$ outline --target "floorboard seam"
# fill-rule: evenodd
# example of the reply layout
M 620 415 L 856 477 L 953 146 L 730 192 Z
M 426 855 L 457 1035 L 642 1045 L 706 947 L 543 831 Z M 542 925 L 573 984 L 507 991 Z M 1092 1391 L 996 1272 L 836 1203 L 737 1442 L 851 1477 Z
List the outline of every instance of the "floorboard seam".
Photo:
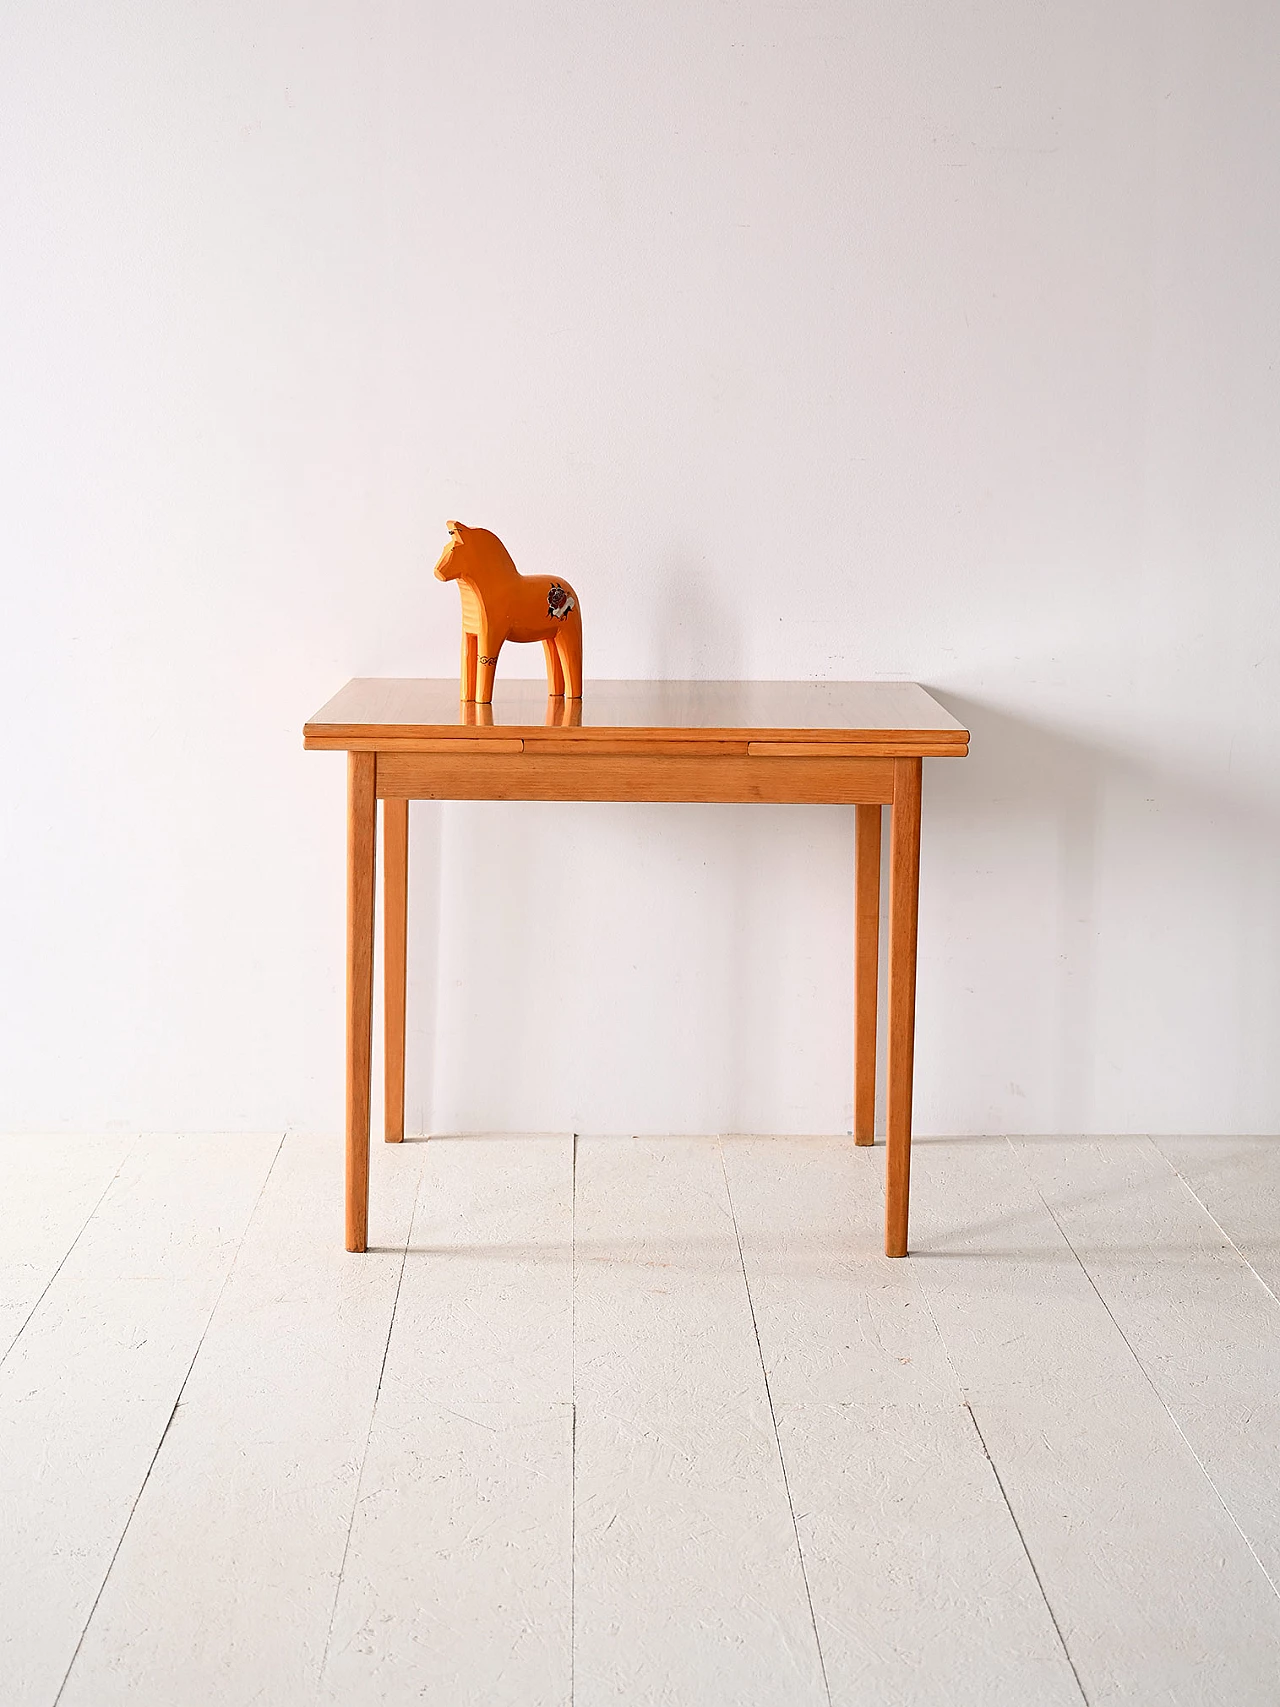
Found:
M 1280 1298 L 1268 1282 L 1256 1269 L 1245 1253 L 1223 1226 L 1176 1164 L 1164 1153 L 1157 1139 L 1149 1138 L 1150 1143 L 1198 1208 L 1202 1210 L 1226 1243 L 1257 1281 L 1259 1285 L 1275 1303 L 1280 1304 Z
M 136 1141 L 127 1148 L 116 1169 L 86 1217 L 71 1243 L 28 1312 L 0 1359 L 1 1367 L 16 1345 L 77 1245 L 138 1145 Z
M 1085 1707 L 1089 1707 L 1089 1700 L 1042 1581 L 995 1462 L 988 1447 L 971 1404 L 966 1396 L 964 1404 L 1020 1543 L 1053 1626 L 1056 1635 Z
M 914 1289 L 930 1319 L 964 1407 L 969 1416 L 1003 1503 L 1006 1509 L 1052 1625 L 1085 1707 L 1090 1707 L 1089 1701 L 1060 1625 L 995 1462 L 980 1428 L 966 1389 L 937 1320 L 926 1290 L 914 1276 Z
M 1161 1391 L 1132 1344 L 1066 1232 L 1053 1209 L 1033 1179 L 1033 1187 L 1095 1295 L 1115 1327 L 1138 1369 L 1175 1429 L 1229 1521 L 1238 1534 L 1274 1594 L 1280 1599 L 1280 1590 L 1243 1529 Z
M 317 1688 L 322 1687 L 330 1649 L 338 1604 L 356 1518 L 360 1505 L 361 1489 L 393 1332 L 409 1249 L 412 1239 L 425 1164 L 420 1161 L 413 1200 L 407 1222 L 395 1292 L 393 1298 L 375 1392 L 371 1405 L 368 1426 L 355 1482 L 355 1490 L 336 1581 L 324 1645 L 317 1677 Z
M 174 1421 L 191 1374 L 236 1266 L 283 1147 L 286 1134 L 282 1134 L 262 1182 L 243 1230 L 180 1384 L 175 1400 L 122 1528 L 53 1702 L 53 1707 L 58 1707 L 89 1629 L 152 1473 Z
M 823 1685 L 828 1707 L 832 1707 L 832 1696 L 813 1601 L 785 1460 L 779 1433 L 769 1377 L 764 1358 L 742 1243 L 725 1162 L 723 1142 L 717 1142 L 725 1188 L 756 1345 L 784 1488 L 793 1527 L 798 1557 Z

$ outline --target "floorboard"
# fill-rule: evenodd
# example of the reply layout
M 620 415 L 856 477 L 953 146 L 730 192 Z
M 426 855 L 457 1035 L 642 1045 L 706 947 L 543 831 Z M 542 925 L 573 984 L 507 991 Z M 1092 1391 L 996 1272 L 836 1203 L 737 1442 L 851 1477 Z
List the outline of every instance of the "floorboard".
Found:
M 169 1707 L 180 1701 L 227 1707 L 258 1701 L 288 1707 L 314 1700 L 417 1187 L 419 1155 L 409 1148 L 377 1157 L 371 1222 L 383 1245 L 358 1262 L 342 1251 L 339 1225 L 341 1154 L 338 1143 L 292 1136 L 281 1151 L 74 1666 L 59 1707 Z
M 1199 1137 L 1155 1139 L 1155 1144 L 1271 1292 L 1280 1299 L 1280 1136 L 1239 1138 Z
M 337 1703 L 439 1703 L 441 1707 L 559 1707 L 570 1700 L 572 1560 L 572 1136 L 439 1138 L 405 1147 L 425 1156 L 423 1182 L 359 1494 L 324 1681 L 324 1700 Z
M 1080 1706 L 1079 1687 L 915 1276 L 915 1265 L 882 1256 L 884 1152 L 837 1139 L 725 1139 L 724 1157 L 833 1703 L 964 1707 Z
M 359 1258 L 342 1251 L 340 1143 L 289 1138 L 153 1138 L 0 1145 L 0 1291 L 11 1347 L 0 1363 L 0 1698 L 6 1707 L 394 1707 L 616 1707 L 865 1707 L 1273 1707 L 1280 1670 L 1280 1301 L 1280 1144 L 1273 1140 L 917 1140 L 913 1169 L 913 1257 L 881 1257 L 883 1151 L 826 1139 L 449 1138 L 376 1149 L 372 1173 L 377 1249 Z
M 917 1142 L 913 1167 L 913 1263 L 1090 1705 L 1122 1701 L 1274 1707 L 1280 1667 L 1280 1601 L 1052 1215 L 1016 1149 L 1003 1139 Z
M 1144 1371 L 1275 1585 L 1280 1577 L 1280 1305 L 1153 1143 L 1145 1138 L 1064 1141 L 1024 1141 L 1015 1146 L 1090 1279 Z
M 777 1704 L 799 1707 L 828 1700 L 717 1144 L 714 1139 L 579 1139 L 575 1209 L 576 1477 L 574 1702 L 580 1707 L 619 1702 Z
M 133 1139 L 106 1137 L 5 1137 L 0 1137 L 0 1171 L 5 1193 L 4 1239 L 0 1243 L 0 1365 L 128 1155 Z
M 0 1370 L 0 1665 L 6 1707 L 54 1702 L 171 1415 L 280 1143 L 278 1137 L 170 1137 L 144 1140 L 133 1148 Z

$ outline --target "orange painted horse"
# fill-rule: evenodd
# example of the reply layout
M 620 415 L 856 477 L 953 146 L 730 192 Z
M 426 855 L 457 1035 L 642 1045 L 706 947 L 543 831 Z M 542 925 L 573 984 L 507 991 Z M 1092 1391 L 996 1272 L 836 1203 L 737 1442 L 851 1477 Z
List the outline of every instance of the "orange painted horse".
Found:
M 491 704 L 495 669 L 502 645 L 508 640 L 519 643 L 543 641 L 550 695 L 579 700 L 582 695 L 582 646 L 581 609 L 577 595 L 566 582 L 543 576 L 521 576 L 501 541 L 492 532 L 451 521 L 447 523 L 450 539 L 433 572 L 439 580 L 459 582 L 462 607 L 461 699 L 465 702 Z

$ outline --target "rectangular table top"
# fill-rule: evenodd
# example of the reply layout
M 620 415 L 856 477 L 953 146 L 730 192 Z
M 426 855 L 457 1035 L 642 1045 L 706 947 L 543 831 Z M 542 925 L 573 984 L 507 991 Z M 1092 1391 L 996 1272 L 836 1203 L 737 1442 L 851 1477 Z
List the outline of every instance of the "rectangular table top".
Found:
M 335 749 L 383 742 L 401 748 L 416 740 L 435 743 L 520 737 L 528 750 L 542 738 L 589 748 L 600 744 L 728 740 L 751 743 L 802 743 L 884 753 L 888 747 L 904 756 L 964 756 L 969 733 L 918 684 L 907 682 L 588 681 L 581 702 L 549 698 L 542 680 L 499 680 L 491 707 L 460 702 L 458 678 L 359 678 L 352 680 L 306 723 L 303 743 L 310 749 Z

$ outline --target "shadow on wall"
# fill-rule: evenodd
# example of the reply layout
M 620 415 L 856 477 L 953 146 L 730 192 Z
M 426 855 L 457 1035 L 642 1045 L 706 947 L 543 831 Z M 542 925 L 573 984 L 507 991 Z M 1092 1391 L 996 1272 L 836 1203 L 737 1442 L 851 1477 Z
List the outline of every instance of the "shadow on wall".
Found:
M 410 969 L 421 974 L 421 998 L 409 989 L 409 1132 L 472 1121 L 502 1129 L 598 1126 L 602 1117 L 626 1124 L 648 1106 L 654 1059 L 663 1061 L 663 1085 L 689 1082 L 684 1117 L 717 1130 L 745 1119 L 746 1086 L 760 1079 L 760 1051 L 752 1051 L 753 996 L 760 1007 L 760 934 L 751 928 L 751 908 L 760 886 L 758 808 L 719 806 L 711 819 L 698 807 L 627 805 L 478 805 L 414 808 L 411 860 Z M 702 568 L 674 560 L 654 574 L 649 649 L 656 678 L 696 680 L 742 672 L 737 614 Z M 500 1040 L 501 1074 L 477 1078 L 483 1035 Z M 601 934 L 611 943 L 605 962 L 584 979 L 583 963 Z M 660 1011 L 640 993 L 658 966 L 665 971 Z M 422 813 L 439 829 L 422 857 L 418 851 Z M 663 883 L 670 879 L 676 907 L 665 911 Z M 477 968 L 500 965 L 501 977 L 486 978 Z M 579 1044 L 560 1062 L 567 1037 Z M 692 900 L 700 888 L 712 905 Z
M 747 1007 L 751 981 L 750 887 L 753 880 L 752 839 L 723 822 L 731 813 L 740 819 L 754 808 L 740 806 L 717 809 L 725 831 L 719 841 L 717 867 L 720 928 L 717 976 L 696 981 L 706 1001 L 722 1008 L 721 1026 L 727 1045 L 716 1058 L 719 1081 L 711 1094 L 724 1112 L 723 1127 L 733 1129 L 748 1121 L 742 1090 L 747 1079 L 745 1052 L 751 1027 Z M 723 584 L 700 564 L 670 561 L 658 578 L 649 651 L 658 680 L 739 680 L 744 673 L 741 615 L 736 604 L 725 597 Z M 654 808 L 632 808 L 645 814 L 637 829 L 642 836 L 665 834 L 665 827 L 653 820 Z M 713 1035 L 717 1028 L 709 1013 L 700 1016 L 701 1028 Z
M 973 732 L 970 758 L 927 766 L 917 1107 L 919 1132 L 1260 1132 L 1280 1125 L 1280 1054 L 1268 1045 L 1280 1012 L 1280 909 L 1276 881 L 1277 820 L 1260 768 L 1233 786 L 1229 772 L 1175 739 L 1145 755 L 1119 726 L 1114 744 L 942 691 L 936 697 Z M 506 1089 L 480 1099 L 496 1129 L 625 1126 L 632 1105 L 670 1123 L 650 1130 L 784 1130 L 799 1105 L 814 1132 L 847 1128 L 848 1081 L 845 839 L 852 885 L 851 824 L 823 809 L 730 807 L 506 807 L 418 804 L 411 815 L 409 1131 L 468 1123 L 459 1089 L 476 1070 L 488 1031 L 504 1040 Z M 706 576 L 684 567 L 663 578 L 652 618 L 655 667 L 670 679 L 744 673 L 740 632 Z M 549 1074 L 562 1033 L 592 1039 L 592 1070 L 566 1063 Z M 596 931 L 608 937 L 612 951 L 584 978 Z M 787 1030 L 806 976 L 809 1020 Z M 467 971 L 491 963 L 504 969 L 498 980 Z M 778 883 L 789 884 L 787 907 L 774 906 Z M 814 814 L 801 838 L 793 812 Z M 573 927 L 558 935 L 547 923 L 563 916 Z M 827 931 L 816 957 L 808 933 Z
M 1042 884 L 1051 872 L 1052 893 L 1039 897 L 1049 933 L 1002 978 L 999 966 L 984 965 L 981 937 L 970 944 L 975 984 L 996 1007 L 957 1047 L 986 1057 L 991 1073 L 999 1075 L 1000 1025 L 991 1021 L 1010 1004 L 1043 1002 L 1048 983 L 1052 1128 L 1064 1133 L 1095 1131 L 1113 1115 L 1123 1080 L 1134 1112 L 1126 1130 L 1193 1131 L 1256 1129 L 1280 1118 L 1280 1055 L 1270 1042 L 1280 1015 L 1280 916 L 1275 875 L 1280 812 L 1229 784 L 1227 770 L 1184 758 L 1175 739 L 1157 760 L 1118 739 L 1112 746 L 944 690 L 928 690 L 971 731 L 971 756 L 962 763 L 928 766 L 926 853 L 942 859 L 950 835 L 986 846 L 993 890 L 974 907 L 986 930 L 998 927 L 1007 898 L 998 889 L 1026 877 L 1001 863 L 1001 848 L 1024 846 L 1029 825 L 1050 841 L 1053 855 L 1030 866 Z M 1142 1086 L 1212 1085 L 1212 1107 L 1186 1106 L 1186 1121 Z

